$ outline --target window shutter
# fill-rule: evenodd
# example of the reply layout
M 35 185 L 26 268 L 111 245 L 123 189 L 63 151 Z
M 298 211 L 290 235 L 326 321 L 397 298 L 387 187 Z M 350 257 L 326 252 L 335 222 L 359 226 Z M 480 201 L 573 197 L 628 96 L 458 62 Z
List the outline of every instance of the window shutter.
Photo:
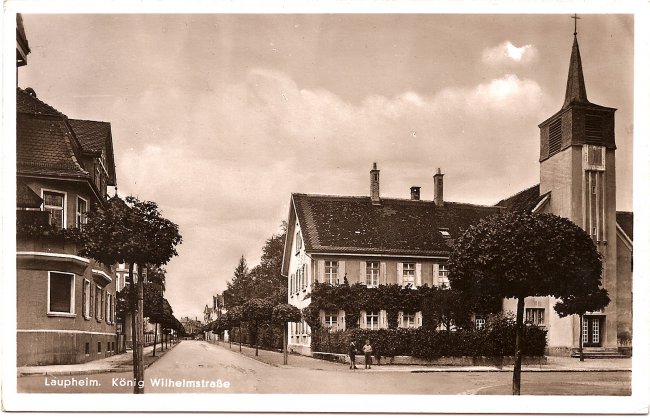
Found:
M 387 284 L 387 279 L 386 272 L 387 274 L 386 268 L 386 264 L 385 262 L 381 262 L 380 265 L 380 278 L 379 283 L 385 285 Z
M 338 320 L 337 325 L 338 323 L 338 330 L 343 331 L 346 329 L 345 318 L 345 311 L 343 310 L 339 310 L 338 315 Z
M 310 270 L 308 262 L 303 265 L 303 268 L 305 284 L 305 285 L 308 289 L 310 285 L 310 274 L 309 276 Z
M 399 311 L 398 314 L 398 327 L 404 327 L 403 318 L 403 311 Z
M 403 263 L 399 263 L 398 261 L 397 266 L 397 283 L 401 286 L 403 286 Z
M 415 278 L 415 287 L 418 287 L 422 285 L 422 264 L 420 263 L 416 263 Z
M 325 311 L 322 309 L 319 310 L 320 323 L 323 325 L 325 325 Z
M 82 280 L 82 313 L 83 317 L 87 319 L 87 313 L 86 315 L 87 309 L 86 289 L 86 280 Z
M 89 318 L 92 318 L 94 315 L 94 286 L 91 281 L 90 286 L 90 299 L 89 314 Z
M 361 261 L 360 264 L 359 283 L 363 284 L 367 284 L 366 281 L 366 263 L 365 261 Z
M 360 320 L 360 328 L 362 329 L 366 329 L 367 325 L 366 318 L 366 312 L 365 310 L 361 310 L 360 313 L 359 322 Z
M 438 286 L 440 285 L 439 278 L 439 265 L 434 263 L 433 266 L 433 284 L 434 286 Z
M 422 326 L 422 313 L 423 312 L 419 311 L 415 313 L 415 318 L 417 328 Z
M 318 265 L 318 280 L 320 283 L 324 283 L 325 263 L 325 261 L 323 260 L 319 260 L 317 261 Z
M 345 269 L 345 261 L 342 260 L 338 262 L 338 273 L 337 277 L 338 279 L 338 283 L 341 284 L 343 283 L 343 279 L 345 275 L 346 270 Z
M 380 310 L 379 315 L 379 328 L 387 328 L 387 318 L 386 311 L 384 310 Z

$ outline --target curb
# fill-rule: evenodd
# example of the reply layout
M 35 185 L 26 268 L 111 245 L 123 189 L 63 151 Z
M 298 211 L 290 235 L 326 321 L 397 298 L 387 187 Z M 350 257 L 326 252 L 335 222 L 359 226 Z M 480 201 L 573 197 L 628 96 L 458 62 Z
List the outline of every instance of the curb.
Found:
M 133 369 L 132 364 L 127 365 L 120 365 L 116 367 L 110 368 L 95 369 L 70 371 L 32 372 L 17 372 L 17 378 L 23 377 L 42 376 L 71 376 L 91 374 L 102 374 L 115 372 L 116 373 L 132 371 Z M 158 356 L 150 363 L 143 367 L 145 370 L 165 355 Z M 179 344 L 177 344 L 164 351 L 165 354 L 169 352 Z

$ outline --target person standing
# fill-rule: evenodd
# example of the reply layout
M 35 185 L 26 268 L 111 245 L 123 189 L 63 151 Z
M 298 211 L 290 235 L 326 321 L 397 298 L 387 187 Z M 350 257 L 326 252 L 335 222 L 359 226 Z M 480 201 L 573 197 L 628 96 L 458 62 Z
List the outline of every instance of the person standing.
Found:
M 356 361 L 355 358 L 357 349 L 354 341 L 351 341 L 348 348 L 348 353 L 350 360 L 350 369 L 357 369 L 356 365 Z
M 371 368 L 372 360 L 372 352 L 373 350 L 369 339 L 367 339 L 365 344 L 362 349 L 365 357 L 365 366 L 366 370 Z

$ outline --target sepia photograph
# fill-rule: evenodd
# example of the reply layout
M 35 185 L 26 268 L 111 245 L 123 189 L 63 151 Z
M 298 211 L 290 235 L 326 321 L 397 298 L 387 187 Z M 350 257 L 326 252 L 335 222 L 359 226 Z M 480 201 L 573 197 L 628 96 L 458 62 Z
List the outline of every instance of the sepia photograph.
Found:
M 535 10 L 414 9 L 409 2 L 357 9 L 227 8 L 55 8 L 15 2 L 4 11 L 3 178 L 3 201 L 3 315 L 3 409 L 19 411 L 131 411 L 175 410 L 229 412 L 648 413 L 648 335 L 646 298 L 647 286 L 647 261 L 633 257 L 635 232 L 647 252 L 647 222 L 633 215 L 646 186 L 635 171 L 648 160 L 648 144 L 635 125 L 648 100 L 638 70 L 648 17 L 635 8 Z M 88 402 L 125 394 L 126 403 Z

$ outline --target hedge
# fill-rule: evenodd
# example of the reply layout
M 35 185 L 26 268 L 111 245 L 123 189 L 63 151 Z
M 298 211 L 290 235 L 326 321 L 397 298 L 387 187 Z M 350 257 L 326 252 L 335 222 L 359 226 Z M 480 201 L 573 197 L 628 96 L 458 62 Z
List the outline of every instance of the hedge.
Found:
M 356 329 L 329 332 L 325 328 L 312 332 L 312 351 L 345 354 L 351 340 L 355 341 L 359 350 L 368 338 L 371 342 L 375 355 L 384 357 L 401 356 L 410 356 L 426 359 L 431 359 L 446 356 L 511 356 L 515 354 L 515 323 L 507 317 L 489 322 L 485 328 L 479 330 L 441 331 L 426 328 L 406 329 L 382 329 L 378 330 Z M 546 347 L 547 330 L 532 326 L 525 326 L 523 342 L 523 355 L 538 356 L 543 355 Z

